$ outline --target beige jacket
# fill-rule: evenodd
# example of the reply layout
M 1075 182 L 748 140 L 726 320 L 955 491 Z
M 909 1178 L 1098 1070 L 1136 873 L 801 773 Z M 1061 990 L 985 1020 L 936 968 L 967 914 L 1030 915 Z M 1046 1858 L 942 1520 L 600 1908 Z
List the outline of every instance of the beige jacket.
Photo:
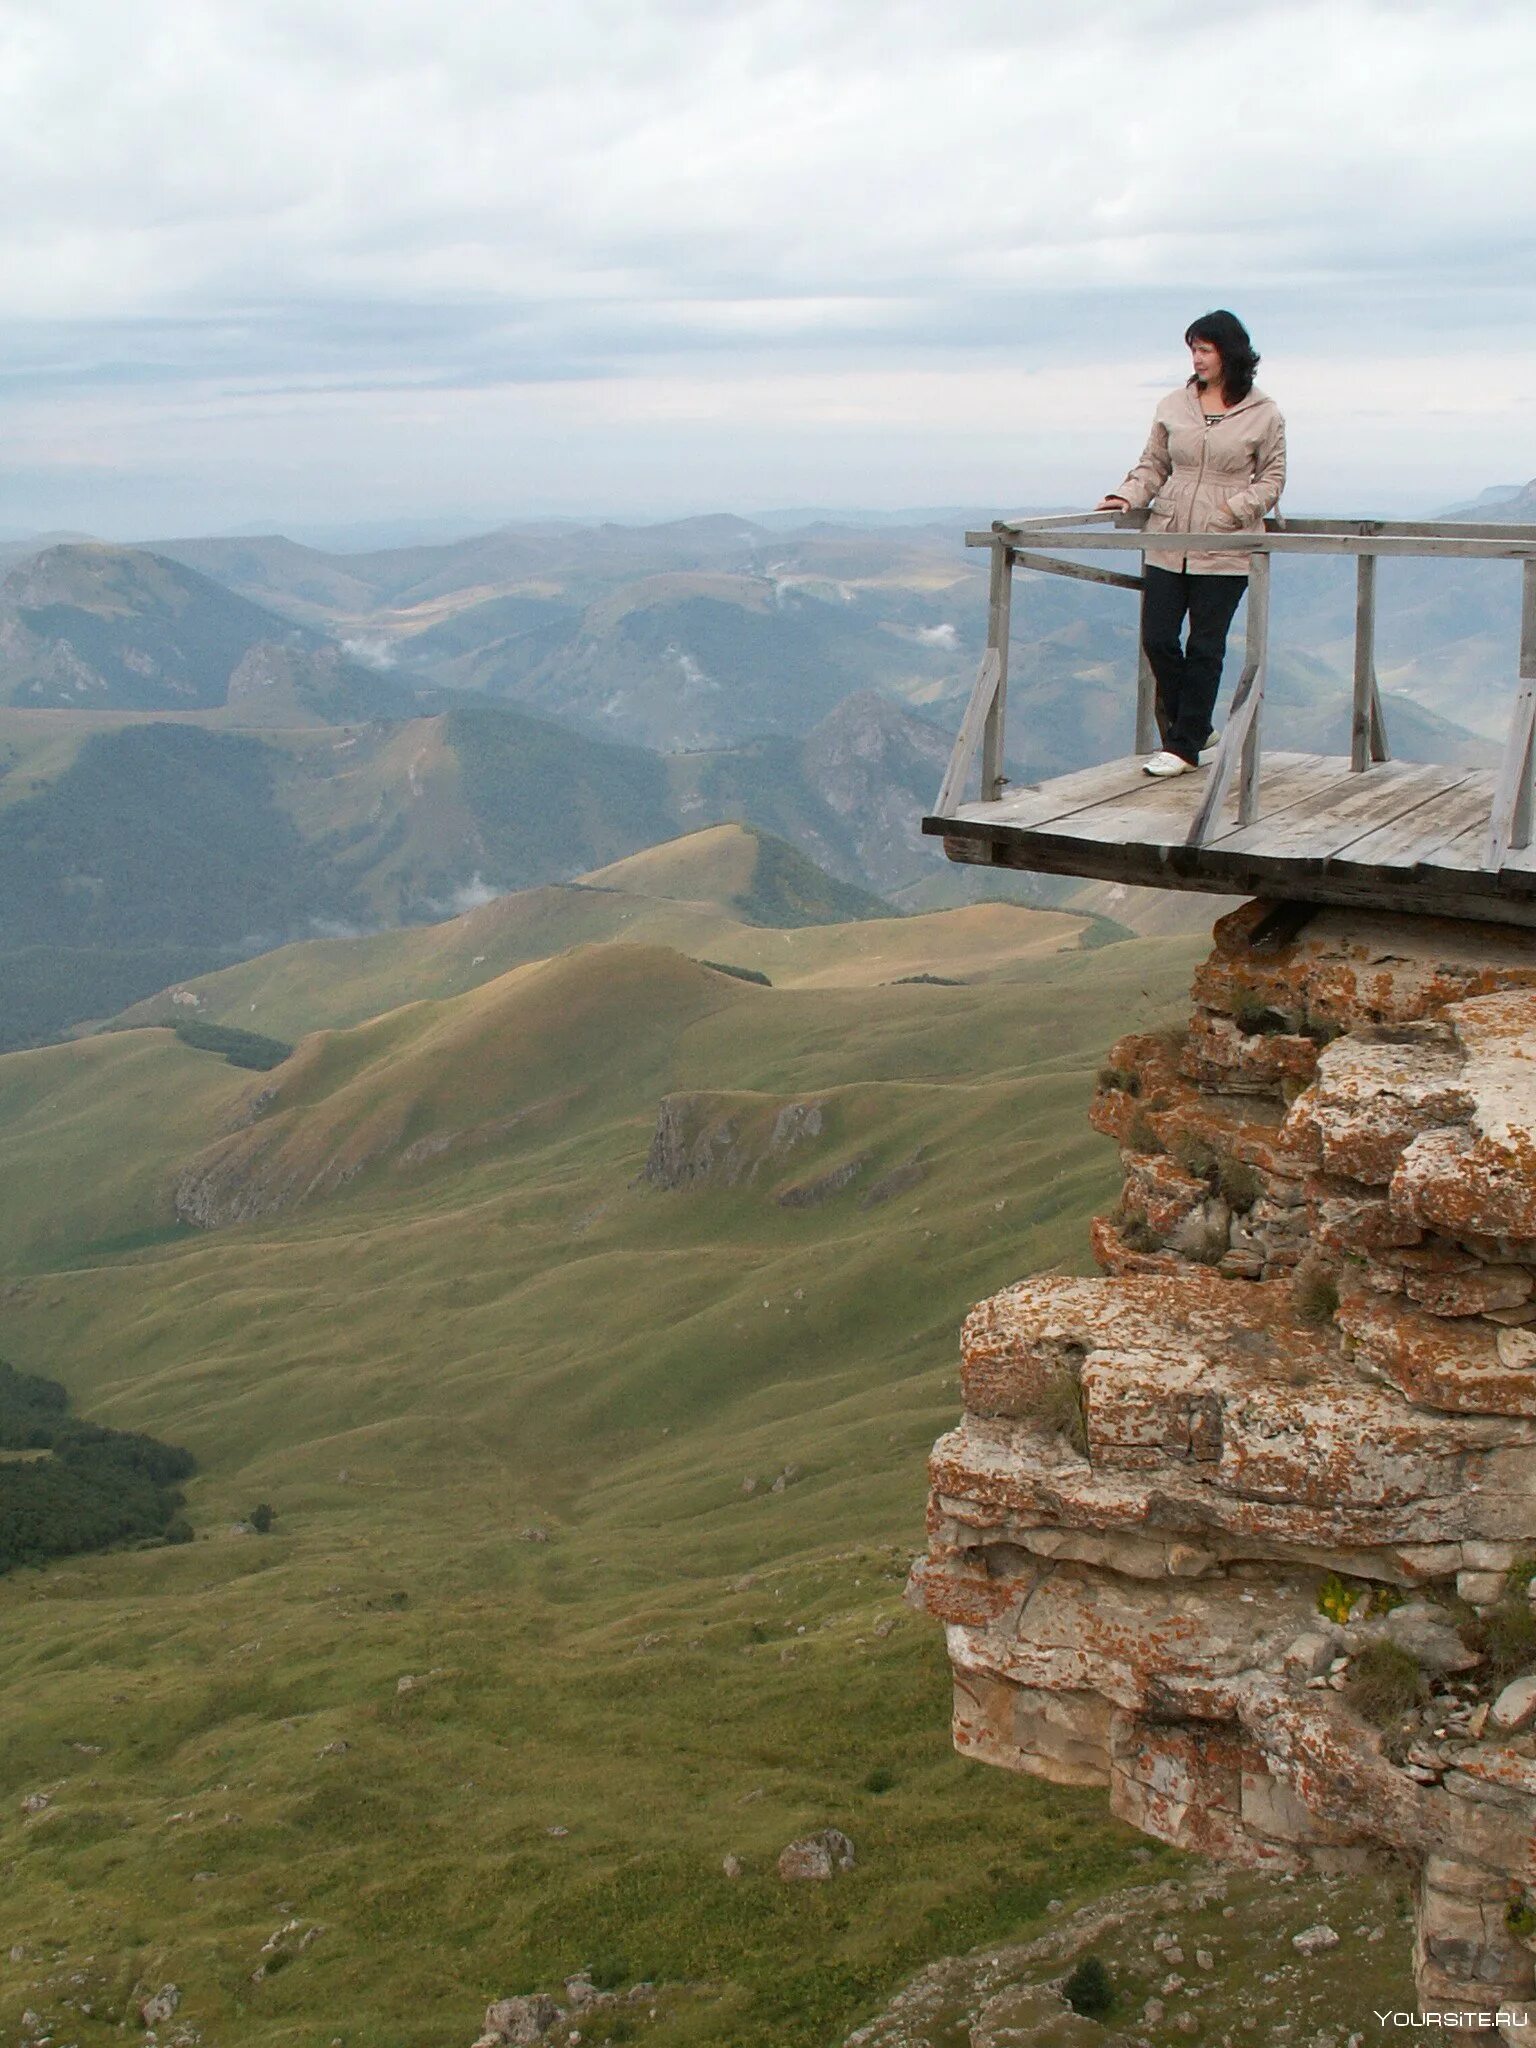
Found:
M 1168 394 L 1157 406 L 1151 431 L 1139 461 L 1111 495 L 1122 497 L 1132 509 L 1154 505 L 1146 532 L 1261 531 L 1263 519 L 1278 503 L 1286 477 L 1285 425 L 1277 405 L 1257 388 L 1212 426 L 1206 424 L 1198 389 L 1191 382 Z M 1251 557 L 1241 553 L 1198 552 L 1187 555 L 1147 550 L 1146 561 L 1154 567 L 1200 574 L 1247 575 Z

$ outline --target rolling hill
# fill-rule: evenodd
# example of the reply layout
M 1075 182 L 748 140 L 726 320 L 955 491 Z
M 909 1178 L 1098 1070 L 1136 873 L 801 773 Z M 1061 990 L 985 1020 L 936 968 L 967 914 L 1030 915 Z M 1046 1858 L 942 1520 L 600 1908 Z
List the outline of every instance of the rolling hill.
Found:
M 845 893 L 825 915 L 868 915 L 872 884 L 912 877 L 940 858 L 917 828 L 942 736 L 891 705 L 854 699 L 809 738 L 721 756 L 660 757 L 473 701 L 429 718 L 242 732 L 222 709 L 194 721 L 126 713 L 0 711 L 0 1047 L 40 1042 L 181 979 L 316 932 L 376 928 L 439 919 L 503 891 L 569 878 L 696 826 L 734 817 L 796 842 L 831 870 Z M 780 906 L 751 916 L 800 920 L 805 886 L 820 900 L 835 884 L 825 876 L 807 883 L 787 849 L 775 855 Z
M 510 894 L 440 924 L 291 945 L 208 975 L 188 977 L 122 1012 L 118 1025 L 171 1024 L 187 1016 L 292 1040 L 312 1030 L 358 1024 L 408 1002 L 459 996 L 519 966 L 601 940 L 665 946 L 699 960 L 764 974 L 775 987 L 877 987 L 925 973 L 966 981 L 1001 979 L 1027 971 L 1045 955 L 1081 945 L 1092 919 L 1000 901 L 954 909 L 943 914 L 894 917 L 881 902 L 824 876 L 790 849 L 749 828 L 729 825 L 700 830 L 569 882 Z
M 1015 960 L 1012 979 L 973 986 L 756 987 L 656 946 L 601 944 L 514 969 L 471 991 L 314 1036 L 275 1074 L 251 1077 L 150 1028 L 0 1060 L 0 1354 L 66 1382 L 81 1414 L 189 1446 L 200 1466 L 186 1493 L 198 1541 L 0 1578 L 0 1854 L 21 1880 L 0 1893 L 0 1952 L 15 1950 L 12 1986 L 40 2013 L 85 1996 L 108 2026 L 165 1981 L 203 2035 L 269 2048 L 336 2026 L 373 2048 L 461 2048 L 490 1997 L 557 1984 L 584 1963 L 620 1986 L 649 1979 L 656 2047 L 822 2048 L 932 1955 L 1034 1926 L 1047 1906 L 1124 1879 L 1134 1841 L 1087 1795 L 1023 1783 L 1002 1797 L 949 1751 L 941 1647 L 898 1607 L 927 1442 L 952 1409 L 953 1328 L 968 1301 L 1021 1269 L 1081 1258 L 1083 1216 L 1113 1185 L 1113 1157 L 1081 1115 L 1099 1046 L 1131 1019 L 1167 1014 L 1195 949 L 1141 944 Z M 791 1835 L 833 1823 L 855 1836 L 860 1865 L 844 1889 L 782 1886 L 773 1859 Z M 593 898 L 644 901 L 615 882 L 697 888 L 686 845 L 611 876 Z M 255 1200 L 260 1216 L 176 1224 L 177 1189 Z M 710 865 L 728 901 L 749 877 L 737 842 Z M 230 1533 L 258 1499 L 276 1511 L 270 1536 Z
M 347 659 L 321 635 L 288 622 L 185 566 L 147 551 L 92 542 L 56 544 L 18 562 L 0 583 L 0 703 L 73 710 L 199 710 L 232 704 L 247 722 L 331 723 L 347 717 L 404 716 L 418 708 L 414 691 Z

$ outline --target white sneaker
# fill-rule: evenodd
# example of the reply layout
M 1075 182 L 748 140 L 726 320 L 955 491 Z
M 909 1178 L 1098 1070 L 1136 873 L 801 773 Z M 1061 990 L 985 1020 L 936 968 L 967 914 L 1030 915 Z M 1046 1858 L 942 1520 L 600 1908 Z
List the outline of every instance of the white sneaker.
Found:
M 1155 753 L 1142 763 L 1143 772 L 1151 777 L 1168 778 L 1190 772 L 1194 765 L 1175 753 L 1166 750 Z

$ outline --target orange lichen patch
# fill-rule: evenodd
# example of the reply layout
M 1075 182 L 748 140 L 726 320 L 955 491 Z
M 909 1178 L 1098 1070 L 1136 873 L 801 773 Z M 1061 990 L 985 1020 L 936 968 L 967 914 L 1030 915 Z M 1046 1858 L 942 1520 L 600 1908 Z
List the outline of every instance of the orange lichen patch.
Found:
M 1438 1228 L 1453 1237 L 1483 1236 L 1528 1239 L 1536 1233 L 1536 1138 L 1511 1133 L 1504 1141 L 1455 1131 L 1435 1131 L 1420 1139 L 1402 1159 L 1392 1178 L 1391 1197 L 1394 1209 L 1409 1219 Z
M 1458 1318 L 1489 1314 L 1493 1311 L 1524 1306 L 1536 1290 L 1536 1280 L 1524 1267 L 1471 1264 L 1460 1272 L 1423 1272 L 1410 1267 L 1404 1269 L 1404 1289 L 1409 1298 L 1437 1317 Z
M 1108 1400 L 1090 1368 L 1087 1412 L 1092 1458 L 1085 1460 L 1020 1426 L 971 1418 L 935 1447 L 929 1476 L 949 1524 L 1009 1536 L 1019 1527 L 1125 1533 L 1262 1558 L 1293 1550 L 1317 1556 L 1509 1538 L 1536 1478 L 1536 1440 L 1525 1423 L 1464 1419 L 1458 1425 L 1408 1408 L 1379 1387 L 1333 1403 L 1333 1389 L 1280 1390 L 1295 1407 L 1267 1404 L 1232 1382 L 1211 1390 L 1189 1385 Z M 1380 1576 L 1418 1579 L 1436 1560 L 1402 1561 Z
M 1188 1270 L 1185 1262 L 1173 1251 L 1144 1252 L 1135 1250 L 1125 1243 L 1120 1227 L 1109 1217 L 1094 1217 L 1089 1224 L 1090 1247 L 1095 1261 L 1109 1275 L 1160 1276 L 1176 1278 Z
M 1139 1214 L 1159 1237 L 1166 1239 L 1208 1195 L 1207 1183 L 1185 1169 L 1171 1155 L 1133 1155 L 1127 1155 L 1123 1201 L 1126 1212 Z
M 1207 1096 L 1191 1089 L 1150 1121 L 1161 1143 L 1182 1163 L 1195 1156 L 1237 1160 L 1272 1180 L 1302 1181 L 1317 1167 L 1317 1154 L 1306 1133 L 1295 1134 L 1284 1119 L 1278 1100 L 1254 1096 Z
M 1263 913 L 1263 906 L 1245 905 L 1219 922 L 1214 931 L 1215 949 L 1197 973 L 1192 994 L 1200 1006 L 1230 1014 L 1260 1004 L 1317 1028 L 1351 1030 L 1368 1023 L 1397 1024 L 1432 1015 L 1445 1005 L 1502 989 L 1536 987 L 1536 935 L 1519 928 L 1327 909 L 1314 917 L 1293 942 L 1272 952 L 1255 953 L 1248 942 Z
M 1494 1598 L 1514 1561 L 1536 1550 L 1536 937 L 1329 912 L 1274 954 L 1249 947 L 1260 905 L 1224 920 L 1198 986 L 1202 1007 L 1175 1074 L 1171 1034 L 1122 1040 L 1094 1107 L 1094 1123 L 1122 1145 L 1122 1203 L 1092 1227 L 1105 1281 L 1039 1277 L 984 1302 L 966 1328 L 963 1423 L 934 1447 L 927 1561 L 912 1575 L 911 1597 L 946 1623 L 956 1682 L 955 1742 L 974 1756 L 1066 1784 L 1108 1785 L 1115 1810 L 1156 1836 L 1230 1860 L 1339 1869 L 1383 1846 L 1424 1867 L 1416 1898 L 1419 1988 L 1472 2002 L 1531 1993 L 1531 1960 L 1503 1922 L 1508 1882 L 1536 1883 L 1536 1743 L 1473 1745 L 1474 1714 L 1440 1680 L 1393 1750 L 1322 1677 L 1330 1659 L 1399 1626 L 1434 1673 L 1466 1666 L 1449 1615 L 1363 1606 L 1347 1630 L 1318 1610 L 1316 1573 Z M 1323 1252 L 1315 1281 L 1280 1277 L 1314 1249 Z
M 915 1563 L 908 1584 L 908 1598 L 942 1622 L 979 1627 L 994 1622 L 1019 1601 L 1020 1594 L 1018 1586 L 989 1577 L 983 1568 L 960 1570 L 925 1559 Z
M 1159 1115 L 1177 1102 L 1194 1098 L 1195 1090 L 1178 1072 L 1177 1056 L 1166 1037 L 1156 1034 L 1131 1034 L 1116 1042 L 1111 1049 L 1088 1114 L 1092 1127 L 1123 1145 L 1132 1143 L 1132 1128 L 1139 1118 L 1147 1118 L 1155 1131 Z
M 1317 1177 L 1307 1183 L 1305 1192 L 1315 1240 L 1325 1249 L 1356 1257 L 1368 1257 L 1391 1250 L 1419 1245 L 1425 1233 L 1413 1221 L 1394 1212 L 1387 1197 L 1357 1185 L 1339 1184 Z
M 1258 1836 L 1243 1819 L 1244 1783 L 1263 1771 L 1261 1754 L 1233 1728 L 1163 1724 L 1128 1715 L 1115 1716 L 1109 1803 L 1116 1815 L 1150 1835 L 1190 1851 L 1244 1867 L 1298 1872 L 1306 1866 L 1293 1847 Z
M 1131 1092 L 1147 1098 L 1174 1091 L 1181 1086 L 1180 1045 L 1166 1033 L 1129 1033 L 1114 1042 L 1107 1057 L 1107 1069 L 1126 1076 Z
M 1536 1802 L 1536 1760 L 1505 1748 L 1488 1745 L 1461 1751 L 1456 1758 L 1457 1770 L 1478 1784 L 1501 1787 Z
M 1182 1064 L 1185 1075 L 1201 1088 L 1219 1092 L 1271 1092 L 1287 1084 L 1303 1086 L 1312 1080 L 1318 1060 L 1318 1045 L 1310 1038 L 1282 1032 L 1245 1031 L 1228 1016 L 1196 1011 Z
M 1388 1185 L 1407 1147 L 1424 1133 L 1466 1123 L 1473 1111 L 1473 1099 L 1462 1084 L 1463 1058 L 1449 1033 L 1434 1026 L 1405 1027 L 1405 1036 L 1382 1040 L 1353 1038 L 1340 1040 L 1322 1054 L 1315 1084 L 1293 1107 L 1285 1128 L 1301 1142 L 1314 1141 L 1324 1173 L 1373 1187 Z
M 1414 1403 L 1453 1414 L 1536 1418 L 1536 1367 L 1504 1364 L 1493 1327 L 1470 1320 L 1446 1320 L 1400 1301 L 1358 1295 L 1345 1300 L 1337 1315 L 1338 1326 L 1353 1340 L 1357 1362 L 1389 1381 Z

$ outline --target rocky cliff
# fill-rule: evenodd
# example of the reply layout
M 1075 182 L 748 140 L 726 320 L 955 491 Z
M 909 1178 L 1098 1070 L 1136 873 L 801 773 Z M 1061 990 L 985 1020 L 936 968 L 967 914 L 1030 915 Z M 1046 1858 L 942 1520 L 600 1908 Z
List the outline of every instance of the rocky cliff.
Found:
M 1064 1783 L 1104 1785 L 1118 1814 L 1161 1839 L 1249 1867 L 1340 1872 L 1397 1857 L 1414 1872 L 1417 1998 L 1427 2009 L 1536 2017 L 1536 1609 L 1536 1046 L 1536 934 L 1326 911 L 1303 923 L 1250 904 L 1223 920 L 1195 982 L 1188 1030 L 1122 1039 L 1102 1073 L 1091 1117 L 1123 1150 L 1124 1193 L 1092 1235 L 1103 1278 L 1034 1277 L 979 1305 L 962 1334 L 963 1420 L 933 1451 L 928 1554 L 914 1572 L 912 1597 L 946 1625 L 955 1686 L 954 1738 L 964 1754 Z

